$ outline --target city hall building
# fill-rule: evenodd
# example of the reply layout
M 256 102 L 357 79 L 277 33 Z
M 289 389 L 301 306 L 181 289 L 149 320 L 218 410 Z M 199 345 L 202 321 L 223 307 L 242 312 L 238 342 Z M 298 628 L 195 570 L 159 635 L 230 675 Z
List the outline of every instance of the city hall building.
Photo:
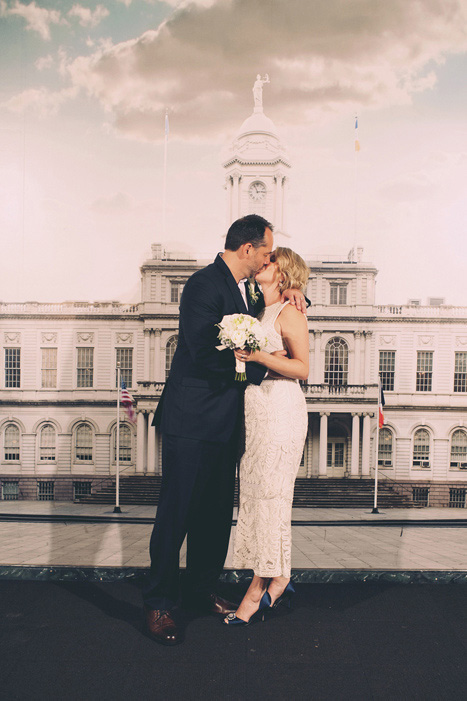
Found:
M 380 478 L 394 482 L 421 505 L 464 506 L 467 483 L 467 307 L 450 307 L 433 298 L 424 306 L 412 299 L 407 305 L 375 304 L 376 270 L 359 249 L 339 259 L 307 260 L 310 268 L 307 293 L 312 305 L 308 308 L 310 376 L 302 386 L 307 402 L 309 427 L 299 476 L 305 478 L 355 480 L 373 478 L 377 462 Z M 152 245 L 152 257 L 141 265 L 141 299 L 139 303 L 91 302 L 0 304 L 3 366 L 0 382 L 0 494 L 3 499 L 70 500 L 97 490 L 115 476 L 117 451 L 116 434 L 117 364 L 135 403 L 136 423 L 129 423 L 121 411 L 119 459 L 121 478 L 161 474 L 160 439 L 151 425 L 177 343 L 179 301 L 186 280 L 196 270 L 210 262 L 166 251 L 158 243 Z M 274 223 L 277 232 L 285 231 L 290 162 L 274 125 L 259 106 L 243 124 L 223 160 L 228 223 L 247 213 L 258 213 Z M 385 395 L 385 425 L 377 432 L 379 375 Z

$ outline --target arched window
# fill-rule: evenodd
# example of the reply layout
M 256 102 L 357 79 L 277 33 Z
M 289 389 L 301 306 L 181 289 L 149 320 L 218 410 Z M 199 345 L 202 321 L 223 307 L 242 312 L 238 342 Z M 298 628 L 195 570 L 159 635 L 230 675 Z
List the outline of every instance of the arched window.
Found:
M 5 428 L 4 437 L 4 461 L 20 461 L 20 429 L 14 424 L 10 424 Z
M 462 429 L 456 429 L 452 435 L 451 442 L 451 446 L 450 467 L 467 467 L 467 431 Z
M 50 424 L 45 424 L 42 428 L 40 432 L 39 457 L 41 461 L 55 461 L 56 451 L 56 432 L 54 426 Z
M 325 351 L 325 375 L 324 382 L 332 386 L 347 385 L 348 367 L 348 347 L 346 343 L 342 338 L 334 337 L 327 343 Z
M 390 429 L 386 428 L 382 428 L 379 432 L 378 453 L 378 464 L 384 467 L 384 466 L 388 467 L 393 465 L 393 435 Z
M 175 336 L 170 337 L 166 345 L 166 380 L 169 375 L 172 362 L 177 345 L 178 341 L 178 335 L 173 335 Z
M 119 463 L 130 463 L 132 459 L 131 452 L 132 441 L 131 434 L 131 430 L 129 426 L 125 424 L 120 424 L 119 447 L 120 447 L 119 454 Z M 113 462 L 116 463 L 117 437 L 117 432 L 115 427 L 113 434 Z
M 413 466 L 423 467 L 427 468 L 430 467 L 430 437 L 429 432 L 425 429 L 418 429 L 414 435 L 413 450 Z
M 87 424 L 80 424 L 76 430 L 76 439 L 75 454 L 76 460 L 83 461 L 92 461 L 93 441 L 92 428 Z

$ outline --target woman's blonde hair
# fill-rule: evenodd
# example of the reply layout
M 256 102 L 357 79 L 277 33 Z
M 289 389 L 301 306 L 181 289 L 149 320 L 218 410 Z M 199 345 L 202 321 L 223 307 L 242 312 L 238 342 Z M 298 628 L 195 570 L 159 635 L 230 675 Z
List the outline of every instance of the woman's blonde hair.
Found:
M 271 257 L 278 265 L 278 269 L 283 280 L 280 284 L 279 287 L 281 294 L 284 290 L 292 288 L 304 291 L 306 287 L 310 270 L 308 266 L 300 256 L 289 248 L 281 247 L 277 247 Z

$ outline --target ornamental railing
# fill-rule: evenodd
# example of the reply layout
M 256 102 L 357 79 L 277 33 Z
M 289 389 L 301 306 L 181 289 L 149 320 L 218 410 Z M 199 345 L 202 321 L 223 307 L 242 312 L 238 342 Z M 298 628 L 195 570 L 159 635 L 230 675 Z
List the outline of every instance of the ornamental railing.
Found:
M 348 384 L 337 385 L 321 384 L 301 384 L 302 389 L 306 397 L 327 397 L 331 398 L 346 397 L 366 397 L 364 396 L 376 397 L 377 393 L 377 384 L 350 385 Z M 165 382 L 161 382 L 145 380 L 137 382 L 138 390 L 134 393 L 140 396 L 146 396 L 159 397 L 164 389 Z
M 302 389 L 306 397 L 320 396 L 321 397 L 354 397 L 356 396 L 363 397 L 368 394 L 374 395 L 377 390 L 378 385 L 376 384 L 353 385 L 347 384 L 336 385 L 322 384 L 302 384 Z
M 127 305 L 116 302 L 88 302 L 41 303 L 35 302 L 27 302 L 23 303 L 0 303 L 0 314 L 10 315 L 31 314 L 51 314 L 78 315 L 83 314 L 96 315 L 100 314 L 109 315 L 114 315 L 135 314 L 139 312 L 139 304 Z
M 439 306 L 394 305 L 382 305 L 375 307 L 377 316 L 392 316 L 420 318 L 420 317 L 439 318 L 448 318 L 452 317 L 459 318 L 467 318 L 467 307 L 463 306 L 449 306 L 445 305 Z

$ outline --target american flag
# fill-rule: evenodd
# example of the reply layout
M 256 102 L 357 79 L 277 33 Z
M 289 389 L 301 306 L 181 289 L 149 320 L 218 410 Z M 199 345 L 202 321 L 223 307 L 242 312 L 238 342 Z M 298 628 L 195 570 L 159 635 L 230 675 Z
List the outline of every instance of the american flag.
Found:
M 383 428 L 385 419 L 384 416 L 384 409 L 385 402 L 383 390 L 380 382 L 379 387 L 379 412 L 378 410 L 379 416 L 378 418 L 379 422 L 379 429 Z
M 126 411 L 129 421 L 134 423 L 136 420 L 136 414 L 133 407 L 133 399 L 126 387 L 126 384 L 123 380 L 121 383 L 121 393 L 120 400 Z

